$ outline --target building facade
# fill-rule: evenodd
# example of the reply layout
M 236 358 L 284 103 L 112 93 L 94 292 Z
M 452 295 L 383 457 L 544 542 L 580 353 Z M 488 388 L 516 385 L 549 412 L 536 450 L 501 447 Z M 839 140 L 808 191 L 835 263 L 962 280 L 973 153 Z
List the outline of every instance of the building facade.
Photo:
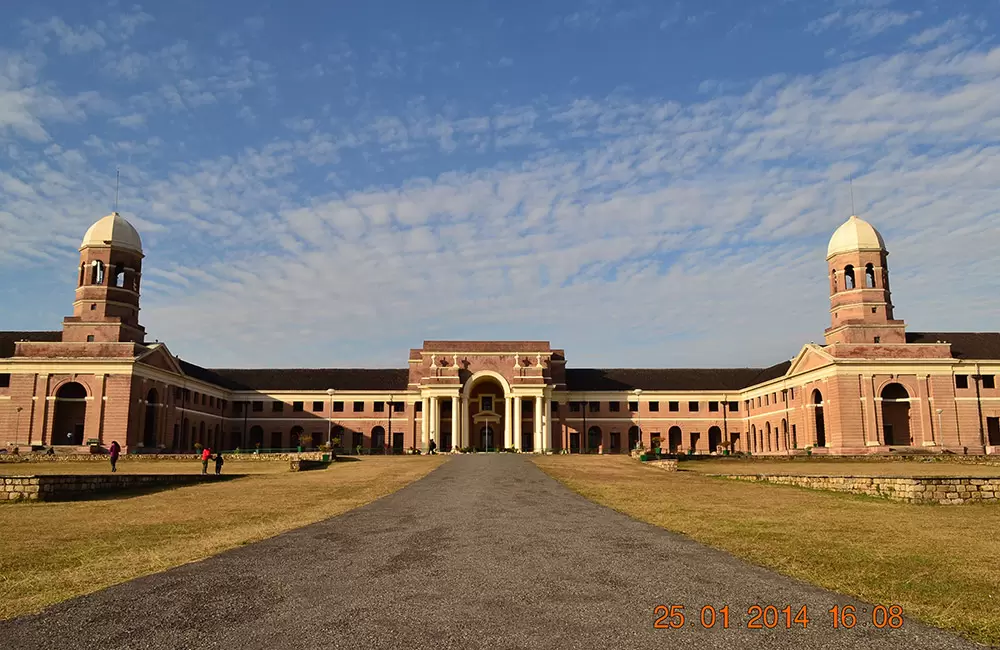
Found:
M 196 443 L 216 449 L 275 449 L 334 442 L 344 451 L 402 452 L 427 449 L 432 439 L 440 451 L 501 448 L 526 452 L 621 453 L 655 444 L 673 453 L 714 454 L 728 449 L 756 454 L 867 454 L 904 448 L 969 454 L 1000 453 L 1000 333 L 912 333 L 893 313 L 885 241 L 870 224 L 853 216 L 834 233 L 827 250 L 831 322 L 822 345 L 806 344 L 795 358 L 767 368 L 664 369 L 580 369 L 568 367 L 565 352 L 544 341 L 428 341 L 410 352 L 404 369 L 206 369 L 175 357 L 163 342 L 148 343 L 138 317 L 143 254 L 140 236 L 117 212 L 99 220 L 87 232 L 81 245 L 73 312 L 58 331 L 0 332 L 0 444 L 27 449 L 51 445 L 87 453 L 91 445 L 118 441 L 127 452 L 190 451 Z

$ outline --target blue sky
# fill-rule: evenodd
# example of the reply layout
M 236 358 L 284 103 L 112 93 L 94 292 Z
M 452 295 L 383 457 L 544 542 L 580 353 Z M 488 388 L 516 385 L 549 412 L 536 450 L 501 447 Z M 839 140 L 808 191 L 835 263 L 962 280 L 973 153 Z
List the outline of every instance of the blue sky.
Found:
M 56 329 L 71 311 L 77 247 L 87 226 L 112 208 L 116 166 L 122 174 L 121 211 L 142 233 L 146 256 L 141 323 L 182 358 L 208 366 L 405 366 L 407 350 L 427 339 L 543 339 L 566 349 L 570 366 L 765 366 L 791 357 L 829 324 L 825 252 L 830 233 L 852 212 L 848 181 L 853 175 L 856 212 L 879 228 L 887 241 L 896 314 L 913 330 L 996 331 L 1000 314 L 996 294 L 1000 112 L 1000 2 L 910 0 L 615 2 L 199 2 L 180 0 L 171 3 L 37 2 L 6 10 L 0 40 L 0 329 Z

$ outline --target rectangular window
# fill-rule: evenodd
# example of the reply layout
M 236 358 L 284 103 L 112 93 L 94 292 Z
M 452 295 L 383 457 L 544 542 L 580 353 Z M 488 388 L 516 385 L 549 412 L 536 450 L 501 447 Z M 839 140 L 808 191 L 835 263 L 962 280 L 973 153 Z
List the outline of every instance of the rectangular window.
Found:
M 960 389 L 964 389 L 968 388 L 968 375 L 956 375 L 955 380 L 956 388 Z
M 995 377 L 992 375 L 982 375 L 982 384 L 983 388 L 991 389 L 995 388 Z
M 95 340 L 95 336 L 93 335 L 88 335 L 87 338 L 87 342 L 94 342 Z
M 589 412 L 594 413 L 598 413 L 600 410 L 600 402 L 588 402 L 588 408 Z
M 719 403 L 716 401 L 710 401 L 708 404 L 708 410 L 711 412 L 718 412 L 719 410 Z
M 551 404 L 551 410 L 554 412 L 558 412 L 559 408 L 559 402 L 557 401 L 552 401 Z
M 533 412 L 533 400 L 528 398 L 524 398 L 521 403 L 522 416 L 525 415 L 531 415 Z
M 734 401 L 732 401 L 728 403 L 728 410 L 731 412 L 737 412 L 738 410 L 738 402 Z
M 401 402 L 393 402 L 392 405 L 392 410 L 397 413 L 405 411 L 404 410 L 404 404 Z
M 243 408 L 243 403 L 239 402 L 237 402 L 233 404 L 233 411 L 234 415 L 237 415 L 242 414 Z
M 757 408 L 760 408 L 761 406 L 761 396 L 758 396 L 756 399 L 756 404 Z
M 764 405 L 766 406 L 770 405 L 770 395 L 765 394 L 764 397 Z
M 192 400 L 195 405 L 197 405 L 199 400 L 199 393 L 194 391 L 193 396 L 193 400 Z
M 215 400 L 214 396 L 209 396 L 209 405 L 210 407 L 214 407 L 215 405 Z
M 333 412 L 343 412 L 345 407 L 344 401 L 333 401 Z
M 422 401 L 420 401 L 415 403 L 415 413 L 421 413 L 422 411 Z
M 272 401 L 272 412 L 276 412 L 278 413 L 283 412 L 284 403 L 280 401 Z
M 790 400 L 794 400 L 795 396 L 795 392 L 794 388 L 789 388 L 789 398 Z
M 201 401 L 201 402 L 203 406 L 206 405 L 207 399 L 205 398 L 207 398 L 206 394 L 202 394 Z
M 776 393 L 772 393 L 771 396 L 771 401 L 773 404 L 777 404 L 777 395 Z
M 638 402 L 636 401 L 629 401 L 628 404 L 628 408 L 630 412 L 637 412 L 638 410 Z
M 11 377 L 10 373 L 0 373 L 0 387 L 10 387 L 10 377 Z
M 659 410 L 659 402 L 657 401 L 650 401 L 649 404 L 649 408 L 650 412 L 658 412 Z
M 480 397 L 480 410 L 484 411 L 493 412 L 493 397 L 484 395 Z
M 364 402 L 362 401 L 356 401 L 354 402 L 353 403 L 353 412 L 362 412 L 364 409 Z
M 252 411 L 255 412 L 262 412 L 263 410 L 263 402 L 261 401 L 253 401 L 252 404 Z
M 668 404 L 668 411 L 673 412 L 678 412 L 679 410 L 679 402 L 677 401 L 669 401 Z
M 300 412 L 304 411 L 304 403 L 301 401 L 294 401 L 293 404 L 293 412 Z
M 375 401 L 373 404 L 373 408 L 374 412 L 384 412 L 384 408 L 385 404 L 383 401 Z
M 322 412 L 324 408 L 324 402 L 320 401 L 312 401 L 312 412 Z
M 609 402 L 609 411 L 612 412 L 620 412 L 620 402 Z
M 698 412 L 699 410 L 699 402 L 695 401 L 689 401 L 688 406 L 689 412 Z
M 579 412 L 580 410 L 580 402 L 579 402 L 574 401 L 569 403 L 569 408 L 570 412 Z

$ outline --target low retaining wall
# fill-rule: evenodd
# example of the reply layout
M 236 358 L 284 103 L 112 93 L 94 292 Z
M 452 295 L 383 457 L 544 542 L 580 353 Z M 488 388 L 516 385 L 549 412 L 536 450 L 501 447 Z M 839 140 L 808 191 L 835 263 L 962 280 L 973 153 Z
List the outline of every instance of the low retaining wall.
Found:
M 189 484 L 235 478 L 240 475 L 227 475 L 221 476 L 194 474 L 166 474 L 158 475 L 117 474 L 105 475 L 54 475 L 10 476 L 0 478 L 0 500 L 22 500 L 59 501 L 85 499 L 95 494 L 158 487 Z
M 933 503 L 950 505 L 974 502 L 1000 503 L 1000 477 L 987 478 L 957 477 L 869 477 L 847 476 L 812 476 L 725 474 L 715 474 L 711 476 L 746 481 L 763 482 L 882 497 L 896 501 L 912 503 Z
M 96 454 L 58 454 L 50 456 L 43 454 L 34 453 L 18 455 L 0 455 L 0 463 L 33 463 L 40 462 L 44 463 L 59 462 L 98 462 L 109 463 L 109 457 L 106 453 Z M 234 453 L 223 453 L 224 459 L 267 461 L 283 461 L 296 459 L 300 457 L 308 459 L 320 460 L 322 456 L 331 452 L 304 452 L 274 453 L 256 454 L 252 452 Z M 148 453 L 128 454 L 120 456 L 120 462 L 140 461 L 145 462 L 186 460 L 199 461 L 201 458 L 200 454 L 180 454 L 166 453 L 162 454 Z
M 290 471 L 303 471 L 328 467 L 331 463 L 331 461 L 326 461 L 304 458 L 300 459 L 295 459 L 290 462 Z
M 667 471 L 677 471 L 678 460 L 666 459 L 659 460 L 647 461 L 645 464 Z

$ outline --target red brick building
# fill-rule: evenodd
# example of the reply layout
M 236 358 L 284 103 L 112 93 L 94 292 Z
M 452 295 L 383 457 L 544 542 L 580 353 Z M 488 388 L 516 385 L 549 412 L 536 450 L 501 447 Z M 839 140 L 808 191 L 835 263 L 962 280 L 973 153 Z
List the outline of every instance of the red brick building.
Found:
M 869 223 L 853 216 L 834 233 L 828 249 L 831 326 L 825 331 L 825 345 L 807 344 L 794 359 L 766 368 L 694 369 L 580 369 L 568 367 L 565 353 L 544 341 L 428 341 L 410 352 L 405 369 L 206 369 L 176 358 L 163 343 L 147 343 L 138 318 L 143 253 L 139 233 L 117 213 L 95 222 L 83 238 L 73 315 L 64 319 L 62 331 L 0 332 L 0 444 L 22 447 L 55 445 L 85 451 L 92 440 L 106 446 L 116 439 L 126 451 L 189 451 L 196 442 L 217 449 L 290 448 L 307 436 L 316 444 L 339 438 L 341 448 L 403 451 L 424 448 L 434 439 L 439 449 L 499 447 L 522 450 L 620 453 L 658 437 L 662 448 L 677 452 L 718 453 L 727 448 L 761 454 L 815 453 L 862 454 L 903 447 L 963 453 L 1000 453 L 1000 333 L 913 333 L 893 314 L 885 243 Z

